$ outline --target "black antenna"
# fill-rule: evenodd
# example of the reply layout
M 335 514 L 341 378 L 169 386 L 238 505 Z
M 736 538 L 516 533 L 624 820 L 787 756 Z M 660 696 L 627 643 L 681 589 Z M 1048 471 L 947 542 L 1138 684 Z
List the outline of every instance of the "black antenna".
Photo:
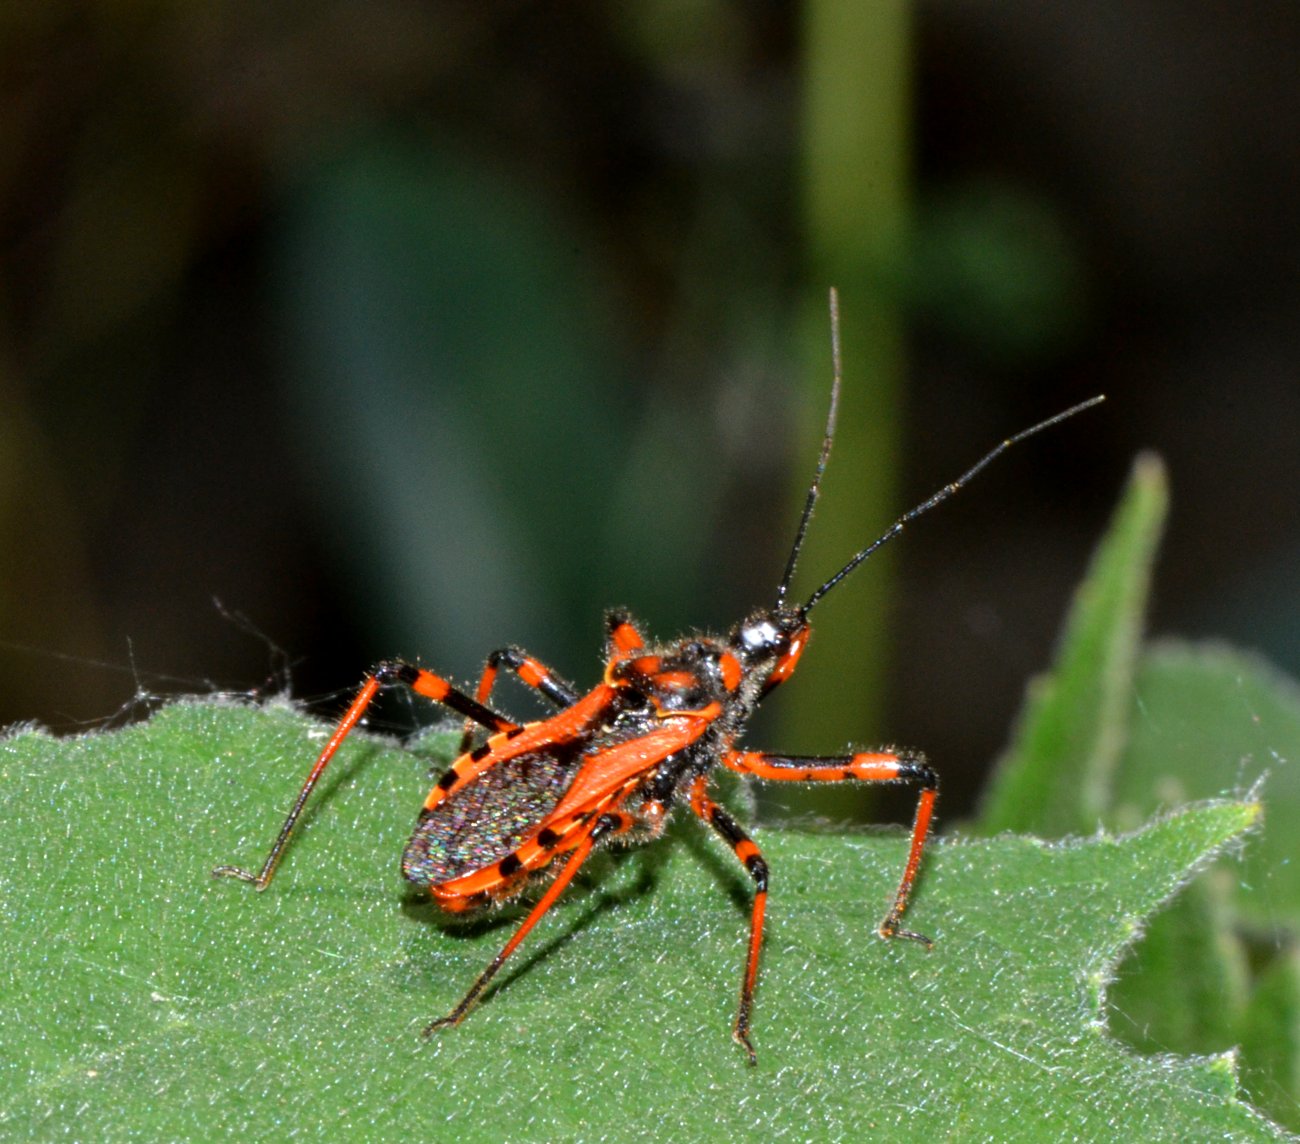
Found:
M 781 609 L 794 573 L 798 558 L 819 494 L 821 480 L 829 458 L 835 429 L 842 373 L 838 294 L 833 286 L 829 292 L 833 370 L 833 379 L 828 416 L 820 454 L 798 526 L 796 536 L 784 572 L 777 588 L 776 607 Z
M 1105 400 L 1104 395 L 1099 395 L 1069 408 L 1003 441 L 957 479 L 942 488 L 925 501 L 904 514 L 881 536 L 859 552 L 810 596 L 799 612 L 806 614 L 827 593 L 883 545 L 901 533 L 907 524 L 952 496 L 997 457 L 1013 445 L 1029 437 Z M 823 454 L 800 528 L 799 537 L 801 542 L 829 445 L 827 441 L 823 446 Z M 787 580 L 793 567 L 793 555 L 787 572 Z

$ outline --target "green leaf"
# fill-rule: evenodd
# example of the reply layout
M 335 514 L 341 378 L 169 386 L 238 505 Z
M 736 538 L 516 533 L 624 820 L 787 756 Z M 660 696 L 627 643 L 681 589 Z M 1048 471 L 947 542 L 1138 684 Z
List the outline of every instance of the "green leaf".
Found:
M 908 921 L 937 939 L 933 951 L 872 936 L 903 864 L 903 838 L 765 833 L 760 839 L 774 874 L 769 929 L 754 1025 L 759 1067 L 751 1070 L 729 1036 L 745 944 L 748 880 L 690 821 L 624 858 L 603 858 L 526 943 L 496 992 L 461 1026 L 425 1042 L 417 1031 L 454 1002 L 511 931 L 503 916 L 459 931 L 437 924 L 429 907 L 408 902 L 394 870 L 431 758 L 355 736 L 341 754 L 268 892 L 209 877 L 215 863 L 258 863 L 327 728 L 290 711 L 208 703 L 172 706 L 138 728 L 66 741 L 30 732 L 0 742 L 0 777 L 6 810 L 0 868 L 9 987 L 0 1001 L 0 1135 L 18 1139 L 477 1139 L 807 1138 L 1265 1140 L 1283 1135 L 1236 1097 L 1232 1058 L 1136 1057 L 1106 1035 L 1102 988 L 1146 917 L 1202 864 L 1255 820 L 1256 805 L 1218 802 L 1179 812 L 1131 836 L 1051 845 L 1020 837 L 934 846 Z
M 1248 999 L 1248 955 L 1235 929 L 1231 903 L 1232 889 L 1240 876 L 1240 867 L 1234 864 L 1231 868 L 1208 871 L 1151 922 L 1141 941 L 1125 960 L 1108 996 L 1114 1032 L 1144 1052 L 1196 1052 L 1221 1051 L 1235 1045 Z
M 1116 777 L 1110 824 L 1130 828 L 1158 810 L 1191 799 L 1259 788 L 1268 803 L 1262 831 L 1250 840 L 1241 862 L 1213 872 L 1159 917 L 1123 965 L 1111 999 L 1118 1031 L 1141 1049 L 1202 1053 L 1239 1044 L 1244 1080 L 1253 1098 L 1292 1128 L 1300 1124 L 1300 1005 L 1296 1000 L 1297 935 L 1300 931 L 1300 874 L 1293 859 L 1295 835 L 1300 828 L 1300 776 L 1291 760 L 1300 759 L 1300 690 L 1254 656 L 1220 646 L 1160 642 L 1143 656 L 1135 682 L 1128 748 Z
M 1094 830 L 1110 807 L 1110 786 L 1126 737 L 1125 716 L 1131 699 L 1134 668 L 1139 650 L 1152 566 L 1167 505 L 1168 494 L 1163 466 L 1153 454 L 1139 457 L 1116 515 L 1074 600 L 1052 673 L 1032 682 L 1013 744 L 995 772 L 977 828 L 987 834 L 1019 829 L 1055 836 Z
M 1294 1123 L 1297 1118 L 1297 1095 L 1300 1091 L 1300 952 L 1292 942 L 1257 979 L 1255 991 L 1241 1023 L 1242 1062 L 1242 1080 L 1255 1104 L 1281 1121 Z
M 1247 791 L 1262 778 L 1269 811 L 1263 832 L 1250 845 L 1234 897 L 1235 908 L 1254 926 L 1267 930 L 1281 926 L 1300 933 L 1300 863 L 1295 861 L 1297 832 L 1300 828 L 1300 688 L 1256 656 L 1219 645 L 1193 645 L 1164 640 L 1144 655 L 1135 683 L 1128 746 L 1116 778 L 1110 824 L 1129 829 L 1159 809 L 1187 801 Z

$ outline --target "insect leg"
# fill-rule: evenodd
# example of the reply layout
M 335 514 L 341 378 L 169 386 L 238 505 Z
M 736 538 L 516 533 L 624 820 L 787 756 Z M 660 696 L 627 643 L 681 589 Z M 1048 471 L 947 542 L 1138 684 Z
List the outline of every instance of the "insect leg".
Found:
M 906 909 L 928 835 L 939 786 L 938 776 L 920 752 L 879 751 L 834 757 L 808 756 L 784 756 L 755 752 L 729 752 L 721 761 L 731 769 L 773 781 L 829 782 L 848 781 L 917 785 L 920 790 L 912 827 L 908 857 L 892 906 L 878 928 L 881 937 L 897 937 L 918 941 L 929 947 L 933 943 L 925 936 L 900 928 L 901 919 Z
M 487 658 L 475 695 L 478 704 L 488 704 L 499 668 L 504 667 L 514 673 L 524 684 L 535 689 L 556 706 L 560 708 L 571 706 L 580 698 L 576 689 L 546 666 L 516 646 L 509 646 L 492 651 Z M 464 754 L 470 749 L 475 721 L 468 717 L 457 754 Z
M 402 661 L 387 661 L 380 664 L 370 673 L 314 763 L 295 800 L 259 872 L 255 874 L 237 866 L 220 866 L 213 870 L 213 876 L 225 876 L 252 883 L 259 890 L 264 890 L 272 878 L 308 798 L 342 743 L 367 710 L 382 687 L 397 682 L 460 713 L 495 732 L 512 730 L 516 725 L 456 688 L 441 676 Z
M 606 620 L 608 652 L 611 660 L 624 658 L 644 648 L 644 639 L 632 620 L 628 612 L 621 610 L 615 610 L 607 613 Z
M 747 1052 L 750 1064 L 757 1064 L 756 1055 L 749 1036 L 752 1006 L 762 942 L 768 883 L 768 867 L 758 847 L 725 809 L 707 796 L 705 776 L 700 776 L 692 784 L 690 795 L 692 810 L 727 842 L 754 882 L 756 888 L 752 910 L 749 947 L 738 1012 L 732 1036 Z
M 473 1007 L 502 966 L 545 913 L 549 910 L 589 856 L 596 842 L 611 831 L 622 832 L 630 827 L 631 819 L 620 811 L 598 815 L 579 839 L 560 872 L 531 910 L 507 943 L 475 981 L 462 999 L 451 1012 L 429 1024 L 423 1031 L 426 1037 L 438 1030 L 459 1024 Z

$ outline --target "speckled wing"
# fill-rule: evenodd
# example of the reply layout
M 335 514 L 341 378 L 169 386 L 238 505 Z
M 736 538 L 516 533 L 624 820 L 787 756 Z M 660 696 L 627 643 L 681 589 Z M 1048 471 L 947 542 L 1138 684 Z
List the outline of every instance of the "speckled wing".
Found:
M 513 852 L 543 822 L 563 797 L 591 747 L 590 740 L 577 740 L 503 759 L 443 800 L 434 811 L 420 821 L 403 855 L 403 877 L 417 885 L 435 885 L 481 870 Z

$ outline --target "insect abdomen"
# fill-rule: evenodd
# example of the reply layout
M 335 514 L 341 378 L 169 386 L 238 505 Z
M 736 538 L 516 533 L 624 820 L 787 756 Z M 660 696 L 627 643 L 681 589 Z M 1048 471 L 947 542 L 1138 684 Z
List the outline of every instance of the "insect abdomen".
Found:
M 560 801 L 574 774 L 581 753 L 576 744 L 569 750 L 554 747 L 544 752 L 531 752 L 503 760 L 451 795 L 420 820 L 403 854 L 402 865 L 403 878 L 420 887 L 434 886 L 483 869 L 512 853 Z

